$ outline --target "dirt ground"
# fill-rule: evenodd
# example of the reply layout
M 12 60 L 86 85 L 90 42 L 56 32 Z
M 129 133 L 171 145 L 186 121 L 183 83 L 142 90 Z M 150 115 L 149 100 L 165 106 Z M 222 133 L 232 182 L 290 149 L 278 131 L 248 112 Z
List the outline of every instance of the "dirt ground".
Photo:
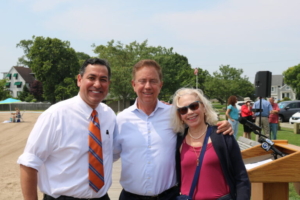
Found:
M 24 121 L 17 123 L 1 123 L 10 119 L 10 113 L 6 112 L 0 112 L 0 175 L 0 199 L 5 199 L 18 200 L 23 199 L 20 185 L 19 170 L 19 165 L 16 163 L 18 158 L 22 153 L 26 144 L 27 138 L 37 119 L 41 113 L 35 113 L 25 112 L 23 116 Z M 42 193 L 39 194 L 39 199 L 42 199 Z

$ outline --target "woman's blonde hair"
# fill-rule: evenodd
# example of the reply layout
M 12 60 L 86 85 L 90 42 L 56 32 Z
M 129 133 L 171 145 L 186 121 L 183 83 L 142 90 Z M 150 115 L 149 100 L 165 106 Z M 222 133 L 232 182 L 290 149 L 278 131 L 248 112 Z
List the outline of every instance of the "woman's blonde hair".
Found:
M 192 95 L 196 97 L 203 105 L 205 109 L 205 123 L 207 123 L 211 125 L 215 125 L 217 123 L 218 119 L 217 113 L 216 113 L 212 107 L 211 103 L 204 95 L 202 91 L 203 90 L 198 89 L 188 88 L 182 88 L 177 90 L 173 96 L 173 104 L 171 112 L 171 124 L 175 133 L 179 133 L 177 132 L 183 133 L 186 126 L 181 119 L 180 115 L 177 110 L 178 108 L 178 102 L 181 96 L 188 95 Z

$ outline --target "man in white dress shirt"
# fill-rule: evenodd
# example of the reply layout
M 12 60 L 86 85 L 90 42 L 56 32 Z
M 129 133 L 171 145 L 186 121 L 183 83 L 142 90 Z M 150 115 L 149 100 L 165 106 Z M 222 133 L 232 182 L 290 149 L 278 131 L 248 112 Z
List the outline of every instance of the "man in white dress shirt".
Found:
M 93 58 L 85 61 L 77 78 L 77 84 L 79 88 L 79 94 L 74 97 L 56 104 L 51 107 L 41 114 L 29 136 L 24 152 L 18 159 L 20 166 L 21 184 L 24 200 L 37 200 L 37 184 L 44 195 L 44 200 L 50 200 L 54 199 L 65 200 L 88 199 L 103 200 L 109 200 L 107 192 L 112 182 L 111 174 L 112 170 L 113 133 L 115 129 L 115 115 L 111 108 L 100 102 L 107 96 L 110 80 L 110 68 L 107 62 L 101 59 Z M 104 186 L 96 193 L 89 185 L 88 171 L 89 167 L 88 155 L 89 149 L 89 144 L 88 140 L 89 132 L 88 128 L 91 120 L 91 114 L 94 109 L 97 111 L 100 123 L 100 127 L 102 142 L 104 173 Z
M 120 182 L 123 188 L 119 199 L 122 200 L 173 200 L 179 193 L 177 185 L 175 166 L 175 157 L 176 135 L 172 130 L 170 123 L 170 113 L 171 105 L 166 105 L 157 99 L 163 84 L 161 67 L 153 60 L 142 60 L 133 67 L 133 75 L 132 86 L 137 96 L 137 98 L 134 104 L 117 115 L 117 119 L 118 133 L 115 137 L 114 142 L 114 161 L 121 157 L 122 168 Z M 223 131 L 228 130 L 226 133 L 231 132 L 230 124 L 224 121 L 220 127 Z

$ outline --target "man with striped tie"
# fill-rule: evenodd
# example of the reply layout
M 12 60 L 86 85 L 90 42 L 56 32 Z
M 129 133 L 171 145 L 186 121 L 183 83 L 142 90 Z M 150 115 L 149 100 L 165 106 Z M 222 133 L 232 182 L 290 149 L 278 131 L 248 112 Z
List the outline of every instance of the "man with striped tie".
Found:
M 112 182 L 111 174 L 112 172 L 112 157 L 113 133 L 115 130 L 115 115 L 112 109 L 101 102 L 106 96 L 108 92 L 110 81 L 110 67 L 105 60 L 94 58 L 85 61 L 77 78 L 77 84 L 79 88 L 79 94 L 74 97 L 51 106 L 51 107 L 41 114 L 29 136 L 24 152 L 19 158 L 22 192 L 25 200 L 37 200 L 37 184 L 39 187 L 40 191 L 44 193 L 44 200 L 51 200 L 55 199 L 64 200 L 90 199 L 99 200 L 109 200 L 107 192 Z

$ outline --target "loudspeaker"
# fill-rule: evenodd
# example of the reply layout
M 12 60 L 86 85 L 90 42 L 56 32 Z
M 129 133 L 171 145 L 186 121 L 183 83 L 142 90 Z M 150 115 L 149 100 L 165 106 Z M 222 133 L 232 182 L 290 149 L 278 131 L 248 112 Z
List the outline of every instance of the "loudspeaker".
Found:
M 269 71 L 260 71 L 256 73 L 255 80 L 255 93 L 257 97 L 270 97 L 271 95 L 271 89 L 272 73 Z

